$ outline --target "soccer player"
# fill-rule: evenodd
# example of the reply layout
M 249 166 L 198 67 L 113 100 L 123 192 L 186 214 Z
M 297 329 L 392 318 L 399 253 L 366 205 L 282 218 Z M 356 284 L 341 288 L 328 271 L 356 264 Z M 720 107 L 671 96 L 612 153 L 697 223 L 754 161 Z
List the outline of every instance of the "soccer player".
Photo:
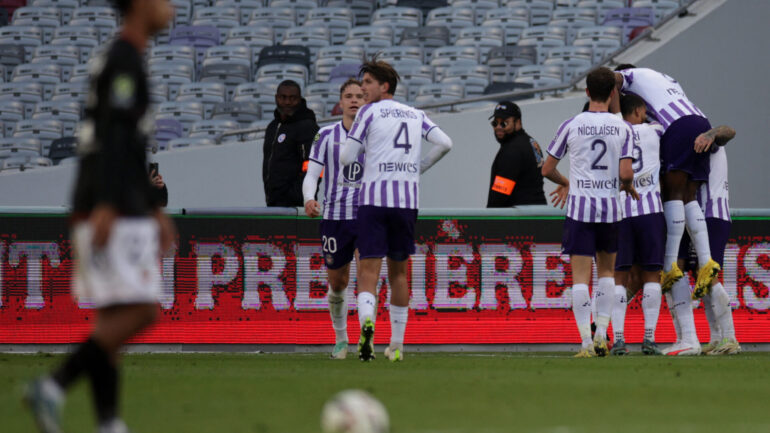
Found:
M 542 169 L 542 174 L 558 186 L 551 194 L 555 206 L 567 207 L 561 251 L 570 255 L 573 284 L 572 291 L 573 311 L 581 338 L 581 349 L 575 357 L 607 356 L 606 333 L 613 305 L 613 295 L 615 288 L 614 270 L 617 247 L 617 223 L 622 217 L 619 190 L 624 190 L 635 199 L 639 198 L 633 187 L 632 151 L 634 144 L 634 136 L 630 126 L 618 117 L 608 112 L 611 100 L 617 93 L 614 76 L 609 69 L 601 67 L 591 71 L 586 78 L 588 95 L 590 99 L 589 110 L 563 122 L 548 148 L 548 157 Z M 590 324 L 592 303 L 588 288 L 592 271 L 592 261 L 595 256 L 598 275 L 598 287 L 594 288 L 597 314 L 596 322 L 597 328 L 592 342 Z M 569 179 L 560 174 L 556 167 L 559 161 L 568 154 L 571 159 Z
M 45 433 L 60 433 L 59 412 L 66 391 L 84 374 L 89 377 L 100 433 L 124 433 L 128 431 L 118 412 L 120 348 L 123 343 L 153 322 L 158 312 L 158 297 L 161 291 L 159 265 L 160 250 L 168 249 L 175 235 L 172 222 L 162 212 L 147 173 L 146 146 L 150 130 L 148 81 L 144 67 L 143 54 L 150 37 L 167 26 L 174 12 L 169 0 L 115 0 L 115 6 L 124 17 L 120 35 L 103 56 L 95 61 L 92 72 L 90 93 L 79 135 L 80 164 L 74 196 L 72 238 L 77 263 L 74 290 L 79 300 L 93 303 L 96 310 L 95 324 L 88 338 L 52 373 L 31 383 L 25 393 L 25 400 L 31 409 L 40 430 Z
M 708 231 L 710 250 L 715 261 L 722 265 L 731 224 L 728 200 L 729 200 L 726 150 L 722 147 L 735 136 L 735 131 L 727 126 L 720 126 L 698 136 L 695 142 L 695 151 L 699 153 L 708 152 L 710 160 L 710 172 L 708 182 L 701 186 L 697 196 L 700 205 L 704 210 Z M 711 355 L 733 354 L 740 353 L 741 349 L 736 339 L 729 296 L 718 278 L 711 285 L 711 293 L 703 297 L 704 306 L 711 332 L 709 345 L 702 349 L 704 353 Z M 669 355 L 697 355 L 702 351 L 696 335 L 691 303 L 688 294 L 689 290 L 687 279 L 683 279 L 675 283 L 669 303 L 677 332 L 677 342 L 663 352 Z M 686 269 L 684 259 L 688 258 L 691 247 L 690 239 L 685 233 L 679 253 L 680 263 Z
M 647 355 L 661 355 L 660 351 L 655 343 L 655 334 L 661 303 L 660 273 L 663 263 L 665 228 L 659 181 L 660 163 L 659 159 L 660 137 L 663 133 L 663 127 L 656 122 L 646 123 L 646 108 L 644 100 L 635 95 L 630 94 L 621 96 L 620 107 L 624 120 L 630 124 L 638 143 L 633 146 L 634 161 L 632 165 L 634 176 L 633 185 L 639 196 L 638 202 L 621 191 L 621 207 L 623 211 L 623 219 L 618 226 L 618 250 L 615 266 L 615 289 L 612 322 L 615 339 L 611 352 L 614 356 L 628 354 L 624 339 L 624 322 L 627 304 L 627 293 L 629 285 L 629 272 L 634 264 L 640 266 L 643 285 L 643 294 L 642 303 L 645 333 L 642 345 L 642 352 Z
M 664 175 L 663 187 L 664 197 L 664 214 L 667 226 L 667 234 L 663 275 L 661 281 L 663 290 L 668 291 L 683 274 L 676 263 L 680 242 L 686 227 L 694 244 L 698 256 L 699 270 L 693 298 L 699 298 L 708 293 L 709 287 L 721 268 L 711 257 L 707 229 L 703 212 L 696 200 L 696 192 L 702 182 L 708 181 L 709 169 L 709 155 L 695 152 L 694 143 L 697 136 L 711 129 L 708 119 L 687 97 L 682 88 L 676 80 L 662 73 L 647 68 L 637 68 L 632 65 L 620 65 L 616 70 L 616 83 L 619 90 L 637 95 L 645 99 L 650 117 L 663 125 L 664 132 L 661 138 L 661 156 Z
M 345 140 L 359 109 L 364 103 L 360 82 L 354 79 L 348 79 L 340 88 L 340 106 L 343 111 L 343 119 L 335 124 L 321 128 L 311 149 L 308 169 L 303 182 L 303 189 L 305 212 L 308 217 L 317 217 L 321 214 L 319 204 L 315 199 L 318 181 L 323 172 L 324 184 L 324 198 L 323 217 L 320 227 L 322 245 L 330 289 L 327 296 L 336 342 L 331 355 L 331 359 L 345 359 L 348 351 L 347 322 L 348 307 L 345 296 L 345 290 L 349 283 L 350 263 L 355 256 L 356 220 L 359 190 L 363 173 L 363 154 L 351 164 L 346 166 L 341 166 L 339 161 L 340 149 Z
M 391 338 L 384 355 L 391 361 L 403 360 L 403 344 L 408 314 L 409 292 L 407 277 L 408 257 L 415 252 L 414 232 L 419 202 L 419 176 L 451 150 L 452 140 L 421 111 L 393 100 L 399 76 L 390 64 L 373 58 L 362 65 L 362 88 L 366 105 L 360 109 L 340 155 L 341 165 L 351 164 L 363 153 L 365 157 L 364 173 L 359 198 L 357 247 L 360 255 L 358 282 L 359 293 L 357 300 L 361 333 L 358 347 L 360 360 L 367 361 L 374 359 L 374 347 L 373 343 L 376 312 L 376 289 L 383 257 L 387 257 L 388 280 L 391 290 L 390 308 Z M 421 142 L 423 138 L 434 145 L 421 160 Z

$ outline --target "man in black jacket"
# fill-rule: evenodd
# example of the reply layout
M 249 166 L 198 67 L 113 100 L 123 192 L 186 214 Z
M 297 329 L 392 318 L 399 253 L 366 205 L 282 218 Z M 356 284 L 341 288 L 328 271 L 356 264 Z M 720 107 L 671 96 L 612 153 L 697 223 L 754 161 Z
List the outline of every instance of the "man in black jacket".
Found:
M 313 140 L 319 129 L 314 112 L 307 108 L 305 99 L 301 97 L 300 85 L 291 80 L 285 80 L 277 87 L 275 117 L 266 130 L 263 149 L 263 182 L 267 206 L 300 207 L 304 205 L 302 185 Z
M 496 106 L 491 123 L 496 139 L 501 145 L 492 166 L 487 208 L 504 207 L 509 207 L 521 205 L 546 204 L 543 188 L 543 179 L 540 169 L 542 162 L 542 153 L 537 142 L 523 130 L 521 119 L 521 111 L 515 103 L 508 101 L 502 101 Z

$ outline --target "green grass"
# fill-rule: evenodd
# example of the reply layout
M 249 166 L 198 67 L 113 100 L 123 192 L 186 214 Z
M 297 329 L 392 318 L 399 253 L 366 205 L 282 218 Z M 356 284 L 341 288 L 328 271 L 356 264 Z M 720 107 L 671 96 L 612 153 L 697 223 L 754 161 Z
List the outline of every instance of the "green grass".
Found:
M 370 391 L 386 405 L 390 414 L 393 433 L 456 432 L 492 433 L 501 432 L 770 432 L 770 411 L 767 406 L 770 389 L 770 353 L 746 353 L 733 357 L 666 358 L 635 355 L 623 358 L 572 359 L 569 354 L 416 354 L 408 352 L 404 363 L 390 364 L 378 351 L 378 359 L 365 365 L 350 355 L 347 361 L 329 361 L 324 354 L 279 354 L 261 355 L 232 354 L 128 355 L 123 358 L 122 413 L 135 433 L 214 433 L 319 432 L 319 412 L 324 401 L 341 389 L 360 388 Z M 62 356 L 0 354 L 0 432 L 33 432 L 32 420 L 19 402 L 20 389 L 27 380 L 46 371 L 62 360 Z M 64 408 L 63 423 L 66 432 L 90 432 L 95 430 L 87 382 L 81 381 L 74 387 Z

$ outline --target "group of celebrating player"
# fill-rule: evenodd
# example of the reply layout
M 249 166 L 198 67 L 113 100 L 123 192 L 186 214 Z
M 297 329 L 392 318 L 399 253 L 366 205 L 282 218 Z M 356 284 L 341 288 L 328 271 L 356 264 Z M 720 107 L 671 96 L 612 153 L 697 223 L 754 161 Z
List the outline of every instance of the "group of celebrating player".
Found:
M 586 357 L 628 354 L 623 330 L 627 301 L 641 290 L 645 332 L 641 351 L 650 355 L 699 355 L 702 350 L 695 331 L 691 299 L 703 299 L 712 337 L 704 352 L 714 355 L 739 353 L 741 349 L 735 337 L 729 296 L 718 279 L 730 228 L 726 155 L 723 146 L 736 134 L 731 128 L 723 126 L 712 129 L 706 117 L 687 97 L 677 81 L 659 71 L 620 64 L 615 73 L 606 68 L 594 69 L 587 77 L 588 110 L 562 123 L 548 149 L 548 157 L 541 172 L 558 186 L 551 195 L 555 206 L 567 207 L 563 238 L 563 252 L 571 256 L 573 311 L 581 339 L 581 349 L 575 357 Z M 661 304 L 662 293 L 666 293 L 677 336 L 677 342 L 661 351 L 654 338 Z M 691 245 L 697 257 L 697 274 L 694 292 L 690 292 L 689 279 L 683 276 Z M 556 170 L 557 163 L 566 155 L 571 158 L 569 180 Z M 590 296 L 588 288 L 595 256 L 599 283 Z M 608 350 L 607 331 L 611 319 L 615 336 L 613 350 Z M 591 316 L 595 320 L 595 332 L 592 338 Z

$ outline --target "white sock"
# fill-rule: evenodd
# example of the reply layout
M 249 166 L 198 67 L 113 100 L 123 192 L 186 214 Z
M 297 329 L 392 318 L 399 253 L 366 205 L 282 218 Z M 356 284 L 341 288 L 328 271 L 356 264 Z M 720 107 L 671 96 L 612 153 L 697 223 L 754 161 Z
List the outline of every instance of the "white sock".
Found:
M 706 295 L 702 298 L 703 301 L 704 311 L 709 327 L 710 334 L 709 341 L 712 342 L 717 341 L 721 341 L 721 333 L 716 317 L 714 310 L 713 303 L 713 299 L 710 294 Z
M 616 342 L 624 339 L 624 323 L 627 305 L 627 292 L 626 288 L 620 285 L 616 285 L 614 295 L 614 305 L 613 305 L 611 321 L 614 334 L 614 341 Z
M 572 308 L 581 339 L 583 349 L 592 346 L 590 325 L 591 313 L 591 299 L 587 284 L 575 284 L 572 288 L 572 300 L 573 304 Z
M 686 227 L 695 248 L 698 259 L 699 267 L 704 266 L 711 258 L 709 241 L 707 227 L 704 214 L 697 201 L 691 201 L 685 205 Z
M 735 340 L 735 332 L 732 313 L 732 309 L 730 305 L 730 300 L 729 296 L 721 283 L 717 283 L 712 286 L 712 304 L 715 317 L 721 332 L 721 337 Z
M 597 312 L 596 295 L 596 290 L 591 291 L 591 322 L 596 323 L 598 316 Z
M 675 333 L 675 342 L 681 342 L 681 330 L 674 306 L 673 298 L 670 291 L 665 294 L 668 309 L 671 316 L 674 329 Z
M 598 283 L 597 287 L 594 291 L 595 295 L 596 311 L 597 316 L 595 319 L 597 328 L 595 333 L 602 336 L 606 336 L 608 327 L 613 309 L 614 301 L 615 281 L 613 277 L 604 277 L 598 279 Z
M 402 307 L 396 306 L 391 304 L 390 307 L 390 312 L 391 334 L 390 347 L 403 348 L 404 336 L 407 323 L 409 307 Z
M 357 300 L 359 323 L 361 327 L 362 327 L 366 320 L 366 318 L 370 318 L 375 323 L 375 311 L 376 299 L 374 295 L 368 292 L 360 292 L 358 295 Z
M 661 302 L 661 288 L 660 283 L 654 282 L 649 282 L 644 284 L 643 289 L 643 295 L 642 304 L 644 320 L 645 337 L 643 338 L 655 342 L 655 335 L 656 327 L 659 317 Z
M 681 338 L 683 342 L 689 343 L 693 343 L 697 341 L 697 336 L 694 323 L 694 318 L 692 308 L 691 294 L 688 278 L 682 278 L 676 282 L 672 288 L 672 295 L 674 303 L 674 307 L 681 331 Z
M 667 230 L 667 234 L 664 261 L 664 270 L 669 272 L 674 262 L 676 262 L 682 237 L 685 229 L 685 212 L 684 203 L 679 200 L 672 200 L 664 203 L 664 215 L 666 222 Z
M 330 289 L 327 296 L 330 314 L 332 321 L 333 328 L 335 332 L 336 343 L 344 342 L 348 342 L 347 331 L 347 318 L 348 306 L 344 291 L 340 292 L 336 292 Z

